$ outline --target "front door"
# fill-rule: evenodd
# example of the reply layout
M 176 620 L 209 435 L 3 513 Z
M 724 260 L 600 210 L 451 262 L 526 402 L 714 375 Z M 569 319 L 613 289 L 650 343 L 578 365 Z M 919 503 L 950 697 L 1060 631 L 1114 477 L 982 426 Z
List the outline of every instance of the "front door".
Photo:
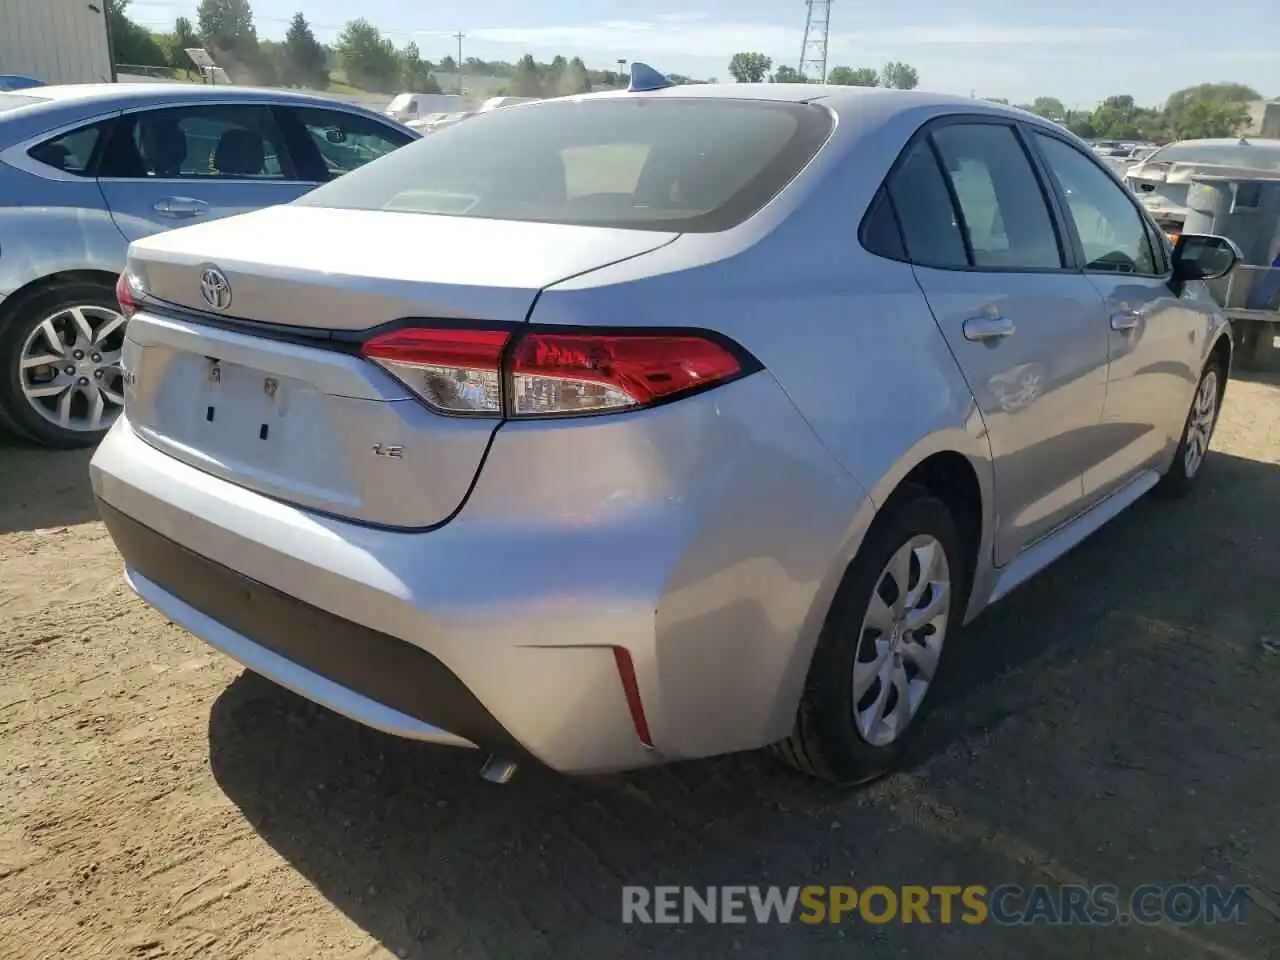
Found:
M 1199 283 L 1178 294 L 1171 285 L 1171 271 L 1165 247 L 1131 195 L 1085 153 L 1061 138 L 1037 132 L 1033 139 L 1055 182 L 1076 234 L 1086 275 L 1104 298 L 1108 320 L 1109 374 L 1103 420 L 1108 455 L 1085 473 L 1085 495 L 1092 500 L 1102 499 L 1142 472 L 1165 464 L 1176 448 L 1198 380 L 1207 337 L 1212 330 L 1213 310 Z
M 996 564 L 1005 565 L 1026 548 L 1083 509 L 1083 475 L 1095 454 L 1106 386 L 1107 340 L 1101 295 L 1082 274 L 1069 268 L 1070 260 L 1020 134 L 1012 123 L 967 121 L 940 124 L 915 144 L 890 181 L 890 191 L 918 279 L 936 319 L 976 399 L 986 426 L 994 460 Z
M 272 109 L 265 104 L 200 104 L 137 112 L 118 119 L 99 170 L 99 182 L 114 221 L 129 242 L 165 230 L 289 202 L 317 185 L 299 178 Z

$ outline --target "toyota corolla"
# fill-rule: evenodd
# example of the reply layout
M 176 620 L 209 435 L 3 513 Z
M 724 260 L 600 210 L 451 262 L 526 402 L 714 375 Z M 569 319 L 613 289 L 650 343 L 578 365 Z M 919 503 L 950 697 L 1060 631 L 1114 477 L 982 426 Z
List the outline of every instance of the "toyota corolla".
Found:
M 123 355 L 126 408 L 92 459 L 92 485 L 133 587 L 144 600 L 247 667 L 358 721 L 405 738 L 484 750 L 499 780 L 525 757 L 570 773 L 620 770 L 773 745 L 786 761 L 828 781 L 859 782 L 887 770 L 912 739 L 961 626 L 1151 490 L 1182 494 L 1201 474 L 1229 370 L 1231 338 L 1202 281 L 1230 270 L 1238 254 L 1221 238 L 1183 236 L 1175 248 L 1089 148 L 1056 125 L 985 101 L 908 92 L 802 85 L 671 86 L 639 66 L 632 89 L 487 112 L 365 166 L 287 205 L 136 241 L 117 292 L 129 321 Z

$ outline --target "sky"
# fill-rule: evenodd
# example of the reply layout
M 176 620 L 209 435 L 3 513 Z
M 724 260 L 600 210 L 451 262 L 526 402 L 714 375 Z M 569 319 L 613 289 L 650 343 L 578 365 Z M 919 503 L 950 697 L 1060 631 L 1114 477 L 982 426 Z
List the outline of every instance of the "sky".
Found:
M 1171 91 L 1201 82 L 1234 81 L 1248 84 L 1270 99 L 1280 97 L 1280 8 L 1278 0 L 1235 0 L 1228 9 L 1202 0 L 1062 0 L 1061 4 L 1013 0 L 832 0 L 828 66 L 880 66 L 892 59 L 916 66 L 922 89 L 1025 101 L 1040 95 L 1055 96 L 1071 108 L 1090 108 L 1107 95 L 1130 93 L 1141 103 L 1159 105 Z M 728 79 L 727 64 L 734 51 L 760 51 L 779 64 L 799 65 L 806 12 L 805 0 L 472 0 L 305 0 L 252 0 L 259 37 L 279 40 L 294 12 L 303 8 L 320 40 L 333 41 L 344 23 L 359 16 L 372 21 L 400 47 L 413 39 L 427 60 L 457 53 L 454 32 L 464 32 L 463 56 L 514 61 L 527 52 L 544 61 L 558 54 L 582 57 L 591 68 L 610 68 L 618 59 L 641 60 L 661 70 L 698 77 Z M 131 0 L 129 16 L 155 30 L 169 29 L 177 15 L 193 17 L 198 0 Z

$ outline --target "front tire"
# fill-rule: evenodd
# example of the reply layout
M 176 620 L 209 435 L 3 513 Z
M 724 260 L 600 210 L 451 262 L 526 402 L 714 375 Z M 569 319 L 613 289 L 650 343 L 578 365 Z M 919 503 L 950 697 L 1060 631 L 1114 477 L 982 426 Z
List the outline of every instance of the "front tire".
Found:
M 834 783 L 853 784 L 870 781 L 892 770 L 916 734 L 942 664 L 946 641 L 962 620 L 969 576 L 955 523 L 947 506 L 923 489 L 905 489 L 878 518 L 848 571 L 829 613 L 811 663 L 793 734 L 776 748 L 781 758 L 802 772 Z
M 1186 495 L 1201 472 L 1218 418 L 1223 390 L 1223 368 L 1215 357 L 1207 365 L 1200 380 L 1184 425 L 1183 433 L 1170 468 L 1154 489 L 1159 495 L 1174 498 Z
M 91 281 L 65 282 L 20 298 L 0 318 L 0 422 L 21 437 L 42 446 L 64 449 L 91 446 L 99 441 L 123 409 L 123 374 L 120 364 L 125 324 L 111 287 Z

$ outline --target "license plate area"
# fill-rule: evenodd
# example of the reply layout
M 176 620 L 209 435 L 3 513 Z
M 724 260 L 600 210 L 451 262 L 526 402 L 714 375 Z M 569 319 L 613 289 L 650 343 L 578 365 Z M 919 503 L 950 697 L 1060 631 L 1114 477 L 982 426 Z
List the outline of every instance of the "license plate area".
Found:
M 277 466 L 282 452 L 290 447 L 291 414 L 295 405 L 307 406 L 307 395 L 316 393 L 306 384 L 233 363 L 226 363 L 216 358 L 208 358 L 202 384 L 191 412 L 199 425 L 189 435 L 199 437 L 206 450 L 264 466 Z

